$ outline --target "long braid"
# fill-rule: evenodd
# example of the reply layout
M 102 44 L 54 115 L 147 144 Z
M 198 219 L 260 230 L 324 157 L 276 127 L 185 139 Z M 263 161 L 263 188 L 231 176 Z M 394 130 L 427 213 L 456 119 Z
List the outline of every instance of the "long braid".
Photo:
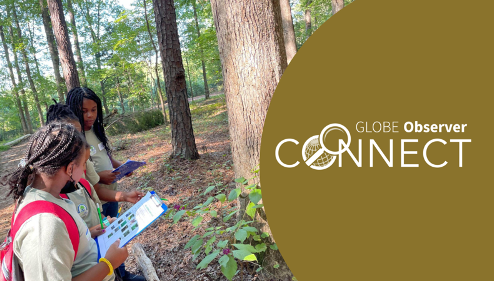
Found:
M 84 87 L 77 87 L 70 90 L 67 94 L 66 104 L 69 106 L 72 111 L 78 118 L 82 126 L 84 122 L 83 103 L 84 99 L 89 99 L 94 101 L 97 105 L 97 117 L 93 125 L 93 129 L 96 136 L 103 144 L 109 156 L 111 156 L 112 152 L 110 148 L 109 141 L 104 130 L 103 119 L 102 103 L 100 98 L 91 89 Z
M 64 123 L 53 122 L 37 130 L 31 138 L 26 152 L 21 160 L 22 164 L 12 173 L 2 178 L 4 184 L 10 186 L 10 191 L 8 196 L 13 195 L 14 199 L 21 197 L 26 189 L 29 178 L 36 174 L 45 174 L 52 177 L 60 168 L 65 167 L 82 155 L 84 149 L 87 145 L 82 135 L 77 131 L 73 125 Z

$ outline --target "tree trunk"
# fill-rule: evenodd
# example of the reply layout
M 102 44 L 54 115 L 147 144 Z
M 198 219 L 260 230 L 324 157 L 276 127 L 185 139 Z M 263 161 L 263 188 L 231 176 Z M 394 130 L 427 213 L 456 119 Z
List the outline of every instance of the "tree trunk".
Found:
M 30 69 L 29 62 L 26 49 L 25 48 L 21 48 L 21 52 L 24 60 L 25 68 L 26 73 L 30 87 L 33 93 L 34 98 L 36 107 L 38 112 L 38 116 L 40 121 L 40 125 L 43 126 L 45 125 L 44 119 L 43 112 L 41 108 L 39 100 L 38 93 L 31 75 L 31 71 Z M 12 8 L 13 14 L 13 18 L 16 25 L 17 31 L 17 35 L 19 40 L 22 40 L 22 34 L 21 29 L 19 24 L 15 7 L 15 3 Z
M 3 27 L 4 26 L 0 25 L 0 35 L 2 42 L 9 72 L 12 84 L 12 90 L 14 94 L 15 98 L 15 102 L 18 109 L 22 127 L 25 134 L 29 133 L 27 126 L 25 117 L 22 105 L 21 106 L 21 101 L 19 96 L 16 82 L 11 63 L 7 44 L 6 43 Z
M 154 11 L 156 20 L 159 47 L 161 56 L 165 83 L 165 87 L 170 115 L 170 119 L 172 136 L 172 150 L 171 157 L 183 157 L 189 159 L 199 159 L 199 154 L 196 147 L 187 93 L 184 68 L 182 59 L 174 5 L 173 0 L 153 0 Z
M 32 53 L 35 64 L 36 70 L 36 75 L 39 77 L 41 77 L 41 73 L 39 68 L 39 64 L 38 60 L 36 56 L 36 51 L 34 45 L 35 45 L 34 34 L 35 30 L 34 32 L 35 25 L 33 23 L 33 29 L 31 30 L 30 24 L 28 21 L 28 28 L 30 43 L 31 43 L 29 48 L 30 52 L 31 53 Z
M 290 0 L 280 0 L 280 5 L 281 9 L 282 19 L 284 35 L 284 41 L 286 50 L 287 60 L 288 65 L 292 59 L 295 55 L 297 51 L 296 40 L 293 23 L 290 4 Z
M 154 42 L 153 37 L 151 33 L 150 28 L 147 12 L 147 7 L 146 0 L 143 0 L 146 24 L 147 29 L 150 39 L 152 45 L 155 52 L 155 65 L 154 69 L 157 80 L 158 94 L 160 99 L 162 112 L 164 118 L 165 124 L 165 126 L 168 122 L 168 120 L 164 103 L 164 100 L 158 70 L 158 50 Z
M 55 38 L 51 24 L 48 7 L 44 5 L 44 0 L 39 0 L 40 2 L 41 11 L 45 33 L 51 58 L 54 71 L 57 88 L 57 92 L 59 97 L 59 103 L 65 103 L 64 93 L 66 89 L 63 84 L 63 80 L 60 74 L 60 70 L 59 66 L 60 62 L 58 51 L 56 45 Z
M 311 14 L 311 8 L 312 0 L 308 0 L 306 4 L 306 8 L 304 17 L 306 25 L 306 42 L 311 35 L 312 35 L 312 31 Z
M 109 109 L 107 105 L 106 95 L 105 86 L 105 82 L 106 81 L 102 80 L 100 81 L 100 85 L 102 93 L 103 106 L 105 110 L 105 114 L 108 115 L 110 113 Z M 99 69 L 101 69 L 100 66 Z
M 120 78 L 116 77 L 116 83 L 117 81 L 116 86 L 117 86 L 116 88 L 120 102 L 122 110 L 122 113 L 125 113 L 125 109 L 124 104 L 123 97 L 120 90 L 120 84 L 119 79 Z
M 223 72 L 225 93 L 228 111 L 229 127 L 235 176 L 248 178 L 251 176 L 250 171 L 258 165 L 260 160 L 260 149 L 263 127 L 270 101 L 278 83 L 287 65 L 286 50 L 284 44 L 283 28 L 281 14 L 280 0 L 210 0 L 218 39 L 218 44 Z M 268 249 L 263 267 L 270 270 L 276 280 L 291 280 L 292 274 L 279 252 Z M 248 199 L 248 190 L 244 189 L 239 201 L 240 205 L 239 220 L 244 214 Z M 264 232 L 271 232 L 266 222 L 260 231 Z M 280 265 L 278 269 L 272 270 L 276 262 Z M 256 219 L 263 221 L 258 215 Z
M 57 43 L 59 55 L 60 55 L 63 72 L 64 77 L 68 91 L 76 87 L 80 87 L 80 83 L 77 70 L 77 67 L 75 63 L 72 50 L 71 43 L 68 36 L 68 32 L 65 19 L 63 12 L 63 8 L 61 0 L 48 0 L 48 7 L 50 12 L 50 16 L 53 28 Z
M 73 8 L 71 0 L 67 0 L 67 3 L 69 20 L 73 37 L 75 50 L 75 58 L 77 65 L 78 72 L 80 76 L 80 80 L 81 84 L 83 87 L 87 87 L 87 84 L 82 56 L 80 47 L 78 35 Z
M 342 9 L 343 9 L 344 5 L 344 0 L 331 0 L 332 11 L 332 15 L 336 14 L 336 13 Z
M 190 73 L 189 64 L 187 58 L 186 56 L 186 59 L 187 69 L 188 75 L 190 88 L 192 100 L 193 102 L 194 97 L 192 84 L 191 82 Z
M 208 85 L 207 80 L 207 76 L 205 64 L 204 59 L 204 54 L 202 46 L 199 46 L 199 48 L 201 56 L 201 60 L 203 72 L 203 77 L 205 93 L 205 99 L 208 99 L 210 94 Z M 195 23 L 198 37 L 199 39 L 201 35 L 199 26 L 198 22 L 198 18 L 196 10 L 196 0 L 194 0 L 193 3 L 193 8 Z

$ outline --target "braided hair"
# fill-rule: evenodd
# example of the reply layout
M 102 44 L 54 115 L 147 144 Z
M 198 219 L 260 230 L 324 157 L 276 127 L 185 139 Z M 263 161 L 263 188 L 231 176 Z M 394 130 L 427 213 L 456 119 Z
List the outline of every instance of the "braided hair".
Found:
M 51 105 L 50 106 L 47 112 L 46 121 L 47 124 L 55 121 L 62 122 L 76 121 L 79 122 L 79 118 L 74 114 L 68 105 L 63 104 L 59 103 L 54 100 L 55 104 Z
M 53 122 L 37 130 L 30 139 L 27 149 L 17 169 L 12 173 L 3 177 L 3 181 L 5 185 L 9 186 L 10 190 L 7 196 L 13 195 L 14 199 L 18 199 L 24 194 L 29 178 L 37 174 L 44 174 L 52 177 L 60 168 L 68 166 L 72 162 L 82 156 L 84 152 L 85 142 L 84 137 L 70 124 L 57 122 Z
M 73 113 L 77 116 L 79 121 L 82 125 L 84 124 L 83 101 L 85 99 L 89 99 L 94 101 L 97 105 L 97 116 L 94 124 L 93 125 L 93 129 L 96 136 L 103 144 L 107 152 L 108 156 L 111 156 L 111 151 L 108 139 L 105 133 L 103 122 L 103 117 L 102 104 L 100 99 L 91 89 L 84 87 L 77 87 L 70 90 L 67 94 L 66 104 L 69 106 Z

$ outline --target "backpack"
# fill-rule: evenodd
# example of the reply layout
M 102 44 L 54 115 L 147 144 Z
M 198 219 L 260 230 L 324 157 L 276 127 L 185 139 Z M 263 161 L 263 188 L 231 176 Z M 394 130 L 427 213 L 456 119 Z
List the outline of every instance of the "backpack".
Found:
M 14 222 L 15 210 L 12 216 L 11 227 L 4 242 L 0 247 L 1 268 L 0 273 L 0 281 L 14 281 L 23 280 L 23 274 L 13 251 L 13 243 L 17 232 L 25 221 L 35 215 L 43 213 L 50 213 L 60 218 L 65 224 L 75 253 L 74 257 L 74 261 L 77 255 L 79 243 L 79 233 L 77 225 L 72 216 L 64 209 L 55 203 L 40 200 L 29 203 L 21 209 Z
M 79 182 L 80 183 L 82 184 L 91 199 L 92 199 L 92 196 L 91 187 L 89 183 L 86 179 L 81 178 Z M 60 194 L 60 198 L 61 197 L 65 199 L 69 199 L 70 198 L 66 195 L 68 194 Z

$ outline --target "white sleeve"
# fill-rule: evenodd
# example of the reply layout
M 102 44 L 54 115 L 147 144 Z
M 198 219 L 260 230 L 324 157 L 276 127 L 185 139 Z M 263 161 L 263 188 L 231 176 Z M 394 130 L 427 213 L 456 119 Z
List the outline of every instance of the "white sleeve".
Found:
M 52 214 L 43 213 L 34 216 L 26 221 L 16 235 L 14 245 L 14 251 L 19 260 L 24 273 L 25 281 L 36 281 L 72 280 L 71 270 L 74 260 L 75 253 L 64 222 L 59 218 Z

